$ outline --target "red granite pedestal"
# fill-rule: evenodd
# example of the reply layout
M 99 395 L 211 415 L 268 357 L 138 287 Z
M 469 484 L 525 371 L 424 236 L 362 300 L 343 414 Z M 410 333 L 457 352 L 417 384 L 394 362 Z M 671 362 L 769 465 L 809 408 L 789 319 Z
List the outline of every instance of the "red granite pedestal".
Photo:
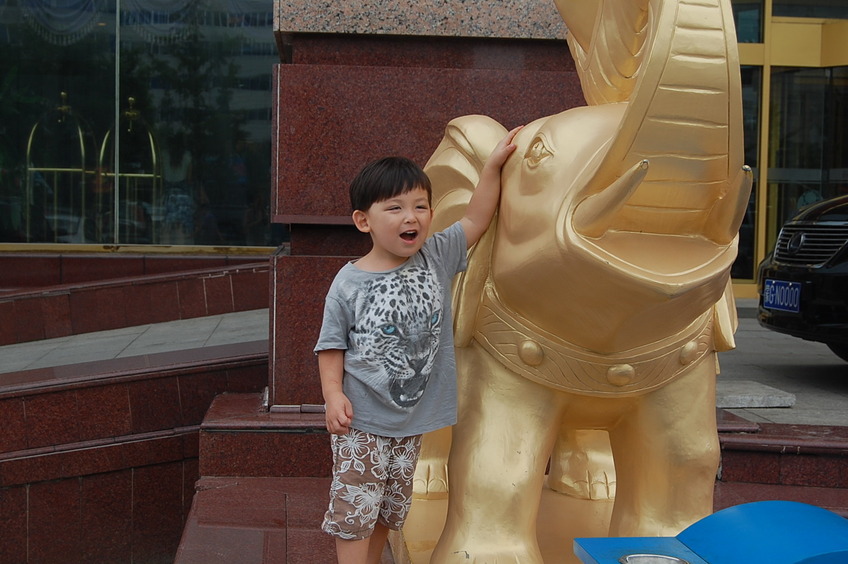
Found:
M 323 416 L 313 413 L 270 413 L 263 408 L 261 394 L 229 394 L 217 397 L 201 428 L 200 453 L 201 478 L 175 564 L 222 564 L 335 563 L 333 540 L 319 531 L 329 489 L 329 440 L 323 429 Z M 776 499 L 810 503 L 848 517 L 848 428 L 754 424 L 719 409 L 719 437 L 722 450 L 721 472 L 715 481 L 714 510 L 749 502 Z M 564 507 L 580 517 L 569 524 L 569 532 L 577 536 L 591 536 L 597 525 L 610 517 L 611 501 L 586 502 L 547 491 L 543 493 L 539 537 L 547 562 L 577 562 L 570 551 L 570 542 L 563 541 L 562 522 L 544 518 L 545 511 L 560 514 Z M 393 549 L 400 563 L 426 562 L 444 519 L 444 500 L 418 502 L 410 518 L 421 536 L 396 537 Z M 393 562 L 388 553 L 383 562 Z

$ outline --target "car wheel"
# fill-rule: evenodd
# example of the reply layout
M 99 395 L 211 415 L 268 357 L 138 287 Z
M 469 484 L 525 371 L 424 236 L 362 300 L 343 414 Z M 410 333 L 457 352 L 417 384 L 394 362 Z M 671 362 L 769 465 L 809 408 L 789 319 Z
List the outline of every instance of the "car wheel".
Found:
M 848 344 L 844 343 L 826 343 L 829 349 L 843 360 L 848 361 Z

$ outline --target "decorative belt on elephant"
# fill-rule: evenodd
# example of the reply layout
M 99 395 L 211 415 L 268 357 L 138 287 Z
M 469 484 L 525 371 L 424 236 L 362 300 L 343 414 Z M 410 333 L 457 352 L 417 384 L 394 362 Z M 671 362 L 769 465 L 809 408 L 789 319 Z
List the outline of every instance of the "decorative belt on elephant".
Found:
M 493 287 L 487 284 L 479 309 L 475 339 L 507 368 L 530 379 L 568 392 L 596 396 L 627 396 L 638 395 L 667 384 L 713 351 L 712 340 L 712 310 L 707 311 L 684 330 L 670 338 L 615 354 L 599 354 L 563 340 L 535 326 L 501 304 Z

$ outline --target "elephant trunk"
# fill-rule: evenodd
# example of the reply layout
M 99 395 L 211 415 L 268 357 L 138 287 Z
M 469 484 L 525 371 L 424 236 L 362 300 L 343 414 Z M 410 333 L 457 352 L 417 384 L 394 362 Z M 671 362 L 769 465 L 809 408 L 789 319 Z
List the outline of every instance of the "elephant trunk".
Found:
M 650 162 L 650 168 L 642 183 L 605 224 L 603 228 L 623 232 L 702 236 L 721 246 L 730 243 L 742 222 L 740 213 L 723 213 L 748 198 L 750 182 L 742 172 L 743 144 L 741 110 L 741 85 L 733 19 L 728 0 L 641 0 L 589 2 L 596 7 L 591 25 L 587 3 L 559 0 L 557 4 L 572 31 L 568 39 L 579 68 L 583 90 L 590 105 L 626 100 L 629 106 L 603 160 L 581 191 L 590 197 L 609 188 L 642 160 Z M 600 237 L 596 221 L 575 226 L 589 238 Z M 587 49 L 584 34 L 590 24 L 594 33 Z

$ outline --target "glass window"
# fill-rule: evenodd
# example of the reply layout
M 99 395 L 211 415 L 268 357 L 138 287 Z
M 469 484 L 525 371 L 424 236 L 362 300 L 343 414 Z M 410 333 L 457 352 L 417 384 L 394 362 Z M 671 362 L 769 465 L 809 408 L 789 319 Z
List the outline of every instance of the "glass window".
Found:
M 732 7 L 737 34 L 737 41 L 740 43 L 762 43 L 763 0 L 732 0 Z
M 92 0 L 0 2 L 0 68 L 4 69 L 0 89 L 0 242 L 254 246 L 277 245 L 285 235 L 269 223 L 271 128 L 271 72 L 278 59 L 273 32 L 272 0 L 122 0 L 120 14 L 116 18 L 115 3 Z
M 771 88 L 772 96 L 770 124 L 772 141 L 769 158 L 768 227 L 769 236 L 768 247 L 772 245 L 780 227 L 802 207 L 816 201 L 848 193 L 848 79 L 848 67 L 818 69 L 796 68 L 772 68 Z
M 755 251 L 757 187 L 756 181 L 758 164 L 761 94 L 762 67 L 746 66 L 741 66 L 741 72 L 743 107 L 743 126 L 745 150 L 745 163 L 754 170 L 754 183 L 747 208 L 740 231 L 738 255 L 731 272 L 733 278 L 740 279 L 753 279 L 756 256 Z
M 773 0 L 773 15 L 781 17 L 803 17 L 844 19 L 848 18 L 848 0 L 806 0 L 802 1 L 796 0 Z

